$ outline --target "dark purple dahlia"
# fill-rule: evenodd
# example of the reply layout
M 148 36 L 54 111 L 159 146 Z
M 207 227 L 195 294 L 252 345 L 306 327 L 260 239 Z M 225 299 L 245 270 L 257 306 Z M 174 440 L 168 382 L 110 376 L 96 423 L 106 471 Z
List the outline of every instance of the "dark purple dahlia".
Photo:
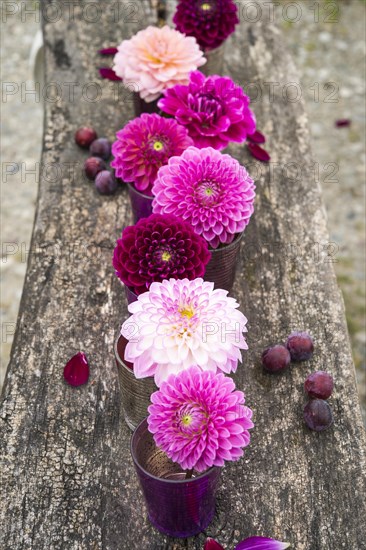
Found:
M 233 0 L 180 0 L 173 21 L 179 31 L 189 36 L 194 36 L 202 49 L 214 49 L 220 46 L 234 31 L 236 25 L 239 21 L 237 14 L 237 7 Z
M 156 114 L 142 114 L 141 116 L 132 120 L 121 130 L 117 134 L 117 139 L 112 146 L 112 153 L 115 159 L 110 163 L 115 170 L 116 176 L 126 182 L 132 182 L 136 189 L 147 194 L 151 194 L 151 188 L 160 167 L 166 164 L 171 156 L 180 155 L 188 146 L 193 145 L 193 141 L 188 135 L 187 129 L 180 125 L 175 120 L 162 117 Z
M 138 295 L 147 291 L 152 282 L 160 282 L 171 277 L 178 279 L 187 278 L 191 280 L 204 275 L 206 266 L 211 256 L 206 242 L 201 236 L 197 235 L 189 224 L 172 215 L 153 214 L 147 218 L 140 219 L 136 225 L 126 227 L 123 231 L 121 239 L 117 240 L 113 258 L 113 264 L 117 276 Z
M 243 143 L 248 135 L 253 134 L 256 128 L 256 122 L 255 117 L 249 107 L 250 100 L 243 90 L 228 77 L 221 77 L 217 75 L 206 77 L 199 71 L 195 71 L 190 74 L 190 82 L 186 85 L 177 85 L 164 91 L 164 97 L 158 101 L 159 108 L 166 113 L 175 117 L 176 121 L 187 129 L 190 136 L 197 148 L 212 147 L 218 150 L 222 150 L 231 142 Z

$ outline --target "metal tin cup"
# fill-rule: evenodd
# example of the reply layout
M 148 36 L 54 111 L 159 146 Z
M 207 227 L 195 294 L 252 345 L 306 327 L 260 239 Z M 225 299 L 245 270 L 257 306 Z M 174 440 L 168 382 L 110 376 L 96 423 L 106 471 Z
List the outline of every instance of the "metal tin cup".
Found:
M 156 446 L 152 435 L 148 430 L 147 419 L 144 419 L 132 435 L 131 444 L 131 452 L 135 467 L 146 502 L 149 520 L 161 532 L 173 537 L 189 537 L 197 534 L 204 530 L 213 519 L 215 512 L 216 491 L 218 486 L 221 468 L 213 467 L 202 473 L 194 472 L 190 479 L 186 479 L 186 472 L 177 464 L 172 462 L 163 451 Z
M 215 288 L 219 288 L 231 291 L 235 278 L 236 267 L 240 249 L 242 233 L 237 236 L 233 242 L 210 251 L 212 255 L 210 260 L 207 265 L 204 277 L 204 280 L 214 282 Z
M 146 195 L 135 189 L 134 185 L 128 184 L 128 190 L 130 198 L 133 213 L 134 223 L 137 223 L 138 219 L 149 217 L 152 213 L 152 205 L 153 197 Z
M 200 69 L 206 76 L 213 75 L 221 75 L 223 71 L 225 49 L 226 41 L 222 45 L 217 48 L 210 50 L 205 50 L 204 55 L 208 61 Z
M 160 110 L 157 104 L 160 98 L 160 97 L 154 101 L 150 102 L 146 102 L 145 100 L 140 97 L 139 93 L 135 92 L 133 94 L 133 99 L 135 115 L 137 117 L 144 113 L 152 114 L 153 113 L 159 113 Z
M 147 415 L 147 409 L 150 404 L 150 395 L 157 390 L 153 377 L 138 379 L 135 376 L 133 370 L 133 364 L 124 360 L 124 355 L 127 341 L 121 334 L 115 344 L 115 355 L 118 371 L 121 399 L 121 413 L 130 429 L 134 430 Z

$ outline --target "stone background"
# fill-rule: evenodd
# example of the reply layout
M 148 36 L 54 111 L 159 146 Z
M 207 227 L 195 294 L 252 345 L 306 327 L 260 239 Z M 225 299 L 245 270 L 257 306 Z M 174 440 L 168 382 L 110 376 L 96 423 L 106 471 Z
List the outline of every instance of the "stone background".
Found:
M 364 0 L 322 0 L 318 2 L 281 0 L 272 9 L 272 15 L 282 29 L 300 73 L 300 84 L 287 91 L 305 99 L 313 138 L 313 153 L 328 215 L 330 238 L 329 251 L 334 260 L 337 277 L 345 299 L 348 325 L 352 345 L 365 421 L 366 419 L 365 308 L 365 185 L 365 33 L 366 5 Z M 1 324 L 2 328 L 0 386 L 6 373 L 25 273 L 37 194 L 37 176 L 34 172 L 40 159 L 42 132 L 42 94 L 33 94 L 32 69 L 29 64 L 30 51 L 40 25 L 37 10 L 29 14 L 21 14 L 21 2 L 12 2 L 18 9 L 14 15 L 5 16 L 2 4 L 1 62 L 3 87 L 2 114 L 1 243 L 2 248 L 1 267 Z M 341 118 L 351 118 L 351 127 L 336 129 L 335 121 Z M 242 17 L 254 18 L 261 15 L 254 11 L 242 10 Z M 269 87 L 259 92 L 270 94 Z

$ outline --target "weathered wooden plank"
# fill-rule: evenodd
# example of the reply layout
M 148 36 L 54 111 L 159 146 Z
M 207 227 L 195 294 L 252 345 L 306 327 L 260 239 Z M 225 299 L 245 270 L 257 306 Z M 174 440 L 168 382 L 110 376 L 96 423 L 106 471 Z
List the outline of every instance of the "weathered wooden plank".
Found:
M 1 440 L 3 461 L 2 548 L 15 550 L 162 548 L 202 549 L 204 534 L 188 541 L 174 541 L 158 533 L 148 524 L 129 453 L 129 430 L 120 421 L 117 376 L 112 353 L 114 337 L 127 312 L 122 292 L 111 266 L 111 252 L 122 227 L 131 221 L 126 192 L 122 191 L 114 198 L 99 197 L 80 174 L 85 155 L 72 144 L 75 128 L 88 123 L 112 139 L 116 130 L 132 117 L 132 104 L 125 95 L 116 102 L 117 85 L 97 79 L 97 50 L 131 35 L 156 17 L 146 2 L 137 3 L 137 18 L 122 3 L 116 16 L 115 3 L 99 2 L 102 9 L 92 15 L 87 1 L 77 3 L 70 17 L 66 0 L 57 3 L 65 8 L 59 21 L 44 23 L 47 83 L 56 82 L 65 90 L 68 83 L 77 83 L 74 100 L 65 91 L 55 103 L 47 102 L 42 162 L 43 170 L 30 259 L 12 355 L 3 394 Z M 260 128 L 268 137 L 268 148 L 277 166 L 254 165 L 243 146 L 232 146 L 230 152 L 257 173 L 256 213 L 249 226 L 243 244 L 239 274 L 233 291 L 250 321 L 248 340 L 250 348 L 234 379 L 246 391 L 248 404 L 255 410 L 256 427 L 251 445 L 243 460 L 225 467 L 216 518 L 206 533 L 218 537 L 231 549 L 238 540 L 255 533 L 291 541 L 296 550 L 364 549 L 365 545 L 365 434 L 362 425 L 342 303 L 329 257 L 317 251 L 330 252 L 320 191 L 314 177 L 306 116 L 302 104 L 283 99 L 284 86 L 299 80 L 276 27 L 266 19 L 267 10 L 263 9 L 261 21 L 251 24 L 243 20 L 228 48 L 226 72 L 243 85 L 254 83 L 268 91 L 268 82 L 277 83 L 271 101 L 266 93 L 254 106 Z M 322 434 L 311 433 L 302 425 L 303 381 L 309 372 L 321 367 L 335 374 L 336 388 L 331 401 L 335 416 L 334 428 Z M 284 376 L 272 377 L 263 373 L 257 361 L 266 344 L 282 340 L 293 328 L 310 329 L 317 344 L 313 362 L 293 368 Z M 62 369 L 68 358 L 79 349 L 86 350 L 92 367 L 91 383 L 75 390 L 63 384 Z M 102 98 L 91 103 L 93 86 L 84 87 L 93 81 L 101 86 Z M 49 165 L 57 166 L 58 177 L 51 179 Z

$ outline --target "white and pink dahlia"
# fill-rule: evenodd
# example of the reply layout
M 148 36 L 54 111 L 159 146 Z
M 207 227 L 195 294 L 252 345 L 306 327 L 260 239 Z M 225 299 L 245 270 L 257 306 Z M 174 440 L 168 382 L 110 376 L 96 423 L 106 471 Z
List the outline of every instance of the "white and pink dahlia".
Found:
M 216 374 L 211 371 L 202 371 L 195 366 L 176 375 L 171 375 L 158 391 L 152 394 L 148 419 L 149 431 L 153 434 L 156 445 L 164 451 L 172 461 L 179 463 L 183 469 L 201 472 L 213 466 L 223 466 L 225 461 L 237 461 L 243 454 L 243 448 L 250 443 L 250 434 L 248 430 L 254 427 L 252 420 L 252 411 L 244 405 L 245 401 L 244 393 L 235 389 L 233 380 L 221 373 Z
M 139 92 L 141 98 L 148 102 L 154 101 L 161 95 L 162 91 L 177 84 L 188 84 L 190 72 L 195 70 L 206 62 L 195 38 L 187 36 L 168 26 L 161 28 L 150 26 L 140 31 L 130 39 L 122 41 L 114 58 L 113 70 L 123 81 L 125 85 L 131 85 L 132 89 Z
M 171 279 L 152 283 L 148 292 L 139 295 L 138 300 L 128 306 L 131 316 L 122 326 L 121 333 L 128 341 L 125 353 L 125 359 L 134 364 L 134 373 L 137 379 L 153 375 L 158 386 L 172 374 L 176 374 L 194 365 L 205 371 L 216 373 L 218 369 L 226 373 L 235 372 L 241 357 L 241 349 L 248 349 L 243 333 L 247 331 L 246 327 L 247 319 L 238 309 L 239 305 L 235 299 L 228 296 L 226 290 L 214 289 L 214 283 L 206 282 L 200 277 L 193 280 L 183 279 L 179 280 Z
M 237 160 L 210 147 L 199 149 L 195 147 L 189 147 L 179 156 L 170 157 L 168 164 L 160 168 L 152 188 L 152 192 L 155 197 L 153 201 L 153 212 L 161 214 L 173 214 L 191 224 L 196 232 L 204 238 L 213 249 L 218 248 L 222 244 L 229 244 L 234 240 L 237 234 L 241 233 L 249 222 L 251 216 L 254 211 L 255 185 L 246 170 Z

